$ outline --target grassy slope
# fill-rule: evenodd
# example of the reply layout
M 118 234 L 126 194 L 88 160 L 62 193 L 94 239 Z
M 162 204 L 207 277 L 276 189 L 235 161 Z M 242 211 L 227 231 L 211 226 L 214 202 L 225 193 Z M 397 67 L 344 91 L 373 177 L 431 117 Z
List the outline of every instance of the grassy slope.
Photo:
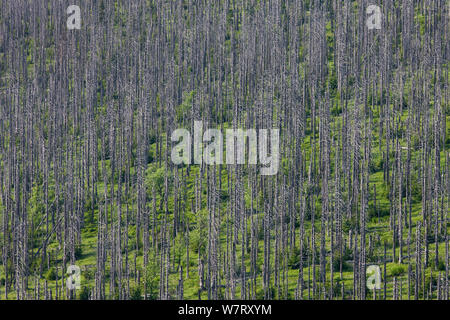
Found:
M 94 221 L 90 221 L 90 212 L 86 212 L 86 222 L 82 232 L 82 253 L 76 263 L 82 268 L 82 286 L 93 287 L 94 283 L 93 276 L 96 263 L 97 219 L 98 210 L 95 210 Z M 370 182 L 371 190 L 369 208 L 373 206 L 373 185 L 376 185 L 377 193 L 377 206 L 380 211 L 389 212 L 389 203 L 386 188 L 383 181 L 383 174 L 382 169 L 370 174 Z M 388 241 L 388 252 L 392 252 L 392 231 L 389 231 L 389 215 L 382 217 L 379 224 L 375 215 L 368 223 L 368 234 L 379 235 L 382 240 Z M 197 253 L 191 251 L 190 258 L 190 277 L 184 281 L 185 299 L 197 299 L 198 293 Z M 288 297 L 294 297 L 298 273 L 298 269 L 289 269 L 288 276 Z M 412 234 L 415 235 L 415 226 L 417 221 L 421 219 L 421 201 L 414 200 L 412 210 L 412 219 L 413 223 Z M 136 250 L 134 250 L 134 226 L 131 226 L 129 236 L 130 249 L 129 254 L 130 268 L 132 272 Z M 398 272 L 398 263 L 387 263 L 388 279 L 388 297 L 392 297 L 392 273 L 394 269 Z M 188 198 L 193 197 L 194 179 L 199 168 L 193 165 L 187 185 Z M 343 279 L 344 287 L 348 290 L 352 288 L 353 284 L 352 263 L 349 263 L 350 270 L 343 273 Z M 407 298 L 407 259 L 399 278 L 403 281 L 403 298 Z M 379 161 L 378 140 L 377 133 L 374 131 L 373 163 Z M 170 277 L 171 290 L 175 290 L 179 275 L 176 270 L 172 270 Z M 258 264 L 263 265 L 263 241 L 259 243 Z M 137 254 L 137 262 L 138 270 L 142 268 L 143 263 L 142 248 Z M 383 247 L 379 242 L 375 247 L 376 256 L 380 259 L 383 255 Z M 439 243 L 440 259 L 443 261 L 445 252 L 445 243 Z M 223 188 L 226 194 L 228 190 L 226 175 L 224 171 L 222 177 Z M 103 182 L 97 185 L 99 195 L 103 194 L 104 189 Z M 306 281 L 311 270 L 307 267 L 304 271 L 304 276 Z M 172 210 L 173 202 L 172 194 L 169 198 L 169 210 Z M 316 218 L 316 232 L 320 231 L 320 220 Z M 433 265 L 426 269 L 427 279 L 431 274 Z M 194 215 L 190 211 L 191 221 L 191 226 L 195 227 Z M 339 272 L 334 272 L 335 285 L 340 277 Z M 434 243 L 430 247 L 430 257 L 434 257 Z M 55 288 L 55 281 L 48 281 L 49 288 Z M 310 221 L 306 221 L 306 233 L 310 231 Z M 49 247 L 49 251 L 58 246 L 54 241 Z M 237 261 L 240 261 L 240 245 L 237 249 Z M 222 215 L 225 210 L 227 203 L 222 201 Z M 221 238 L 222 250 L 225 250 L 225 239 Z M 445 163 L 444 150 L 441 155 L 441 163 Z M 408 231 L 404 230 L 404 240 L 406 244 Z M 305 146 L 309 147 L 309 139 L 305 138 Z M 182 254 L 181 261 L 186 261 L 185 253 Z M 304 289 L 304 296 L 308 298 L 308 290 Z M 15 298 L 14 292 L 10 292 L 9 298 Z M 236 292 L 239 298 L 240 290 L 238 285 Z M 203 207 L 207 206 L 204 196 L 203 198 Z M 34 287 L 34 283 L 30 283 L 30 292 Z M 202 292 L 202 299 L 206 299 L 206 293 Z M 250 262 L 246 261 L 247 268 L 250 269 Z M 330 279 L 330 273 L 327 269 L 327 279 Z M 131 287 L 137 286 L 132 279 Z M 0 274 L 0 279 L 4 277 L 3 270 Z M 107 279 L 106 287 L 108 292 L 109 283 Z M 262 284 L 262 279 L 258 278 L 257 282 Z M 404 246 L 404 256 L 408 249 Z M 41 279 L 41 289 L 45 280 Z M 450 117 L 447 115 L 447 123 L 450 122 Z M 59 256 L 57 262 L 63 258 Z M 153 150 L 156 145 L 151 145 Z M 416 151 L 413 156 L 418 156 Z M 61 277 L 61 269 L 58 276 Z M 397 246 L 397 257 L 399 248 Z M 340 117 L 335 117 L 335 121 Z M 158 195 L 158 204 L 160 199 Z M 148 165 L 153 168 L 152 164 Z M 151 182 L 147 180 L 147 184 Z
M 97 219 L 98 210 L 95 210 L 94 221 L 87 219 L 82 231 L 81 255 L 76 263 L 82 268 L 82 286 L 94 287 L 93 272 L 96 265 Z M 383 181 L 383 173 L 381 167 L 370 175 L 370 199 L 369 207 L 373 206 L 373 184 L 377 190 L 377 206 L 380 211 L 389 212 L 389 202 L 387 196 L 387 189 Z M 190 277 L 184 281 L 184 295 L 186 299 L 197 299 L 198 292 L 197 254 L 191 250 L 190 259 Z M 378 224 L 376 216 L 368 222 L 368 234 L 377 234 L 391 246 L 392 233 L 389 229 L 389 216 L 384 216 Z M 130 243 L 129 258 L 131 271 L 133 267 L 135 254 L 138 268 L 143 265 L 142 248 L 139 253 L 133 249 L 134 227 L 131 225 L 129 237 Z M 289 269 L 288 276 L 288 298 L 294 296 L 298 273 L 297 269 Z M 373 130 L 374 137 L 372 158 L 374 163 L 380 162 L 381 157 L 378 146 L 380 142 L 377 130 Z M 413 226 L 412 234 L 415 235 L 415 223 L 421 219 L 421 202 L 416 200 L 413 204 L 412 214 Z M 387 263 L 388 285 L 388 298 L 392 296 L 392 277 L 394 271 L 399 269 L 397 263 Z M 350 270 L 343 273 L 343 282 L 345 287 L 348 291 L 353 285 L 353 276 L 350 262 Z M 188 182 L 188 198 L 193 197 L 194 178 L 199 169 L 193 166 Z M 407 264 L 403 266 L 404 272 L 399 276 L 403 283 L 403 298 L 407 298 L 406 288 L 407 278 Z M 175 290 L 179 276 L 177 271 L 170 272 L 170 283 L 171 291 Z M 30 49 L 27 58 L 30 77 L 33 77 L 34 68 Z M 333 35 L 330 24 L 327 24 L 327 37 L 330 48 L 333 48 Z M 303 146 L 308 158 L 310 153 L 310 134 L 305 137 Z M 260 240 L 258 258 L 258 264 L 263 265 L 263 244 Z M 375 256 L 382 257 L 383 249 L 380 242 L 375 247 Z M 54 61 L 53 48 L 46 48 L 48 52 L 48 65 Z M 445 248 L 445 243 L 439 243 L 440 258 L 444 260 Z M 447 137 L 450 137 L 450 117 L 447 113 L 446 117 L 447 127 Z M 99 195 L 103 195 L 104 187 L 100 181 L 97 185 Z M 226 177 L 223 173 L 222 180 L 224 191 L 228 190 Z M 379 106 L 375 106 L 374 126 L 379 121 L 376 111 Z M 193 215 L 190 211 L 191 225 L 194 229 L 196 225 Z M 445 150 L 441 154 L 441 164 L 445 166 Z M 426 268 L 426 277 L 429 278 L 433 267 Z M 49 287 L 54 289 L 56 281 L 48 280 Z M 311 270 L 306 267 L 304 274 L 306 281 Z M 316 218 L 316 232 L 320 231 L 320 221 Z M 430 245 L 430 257 L 434 257 L 434 245 Z M 305 228 L 307 233 L 312 229 L 308 220 Z M 50 251 L 58 246 L 54 241 L 49 247 Z M 222 250 L 225 250 L 225 238 L 221 238 Z M 334 272 L 335 284 L 340 276 L 338 272 Z M 340 115 L 332 116 L 333 121 L 340 121 Z M 169 199 L 169 211 L 173 205 L 172 195 Z M 36 220 L 42 219 L 42 213 L 37 212 Z M 10 300 L 16 296 L 13 290 L 9 295 Z M 0 270 L 0 281 L 4 276 L 4 269 Z M 240 297 L 240 290 L 239 285 L 236 290 L 236 296 Z M 334 69 L 331 58 L 330 60 L 329 71 Z M 241 252 L 239 245 L 237 250 L 238 262 Z M 30 48 L 35 44 L 31 37 L 29 43 Z M 30 292 L 34 287 L 34 283 L 29 282 Z M 222 214 L 226 206 L 226 202 L 222 202 Z M 405 230 L 403 240 L 406 241 L 407 235 L 407 230 Z M 109 282 L 107 279 L 106 284 L 106 292 L 108 292 Z M 180 261 L 186 261 L 185 252 Z M 62 257 L 59 255 L 56 262 L 60 263 Z M 304 296 L 308 298 L 308 291 L 304 290 Z M 202 299 L 206 299 L 206 293 L 202 292 Z M 330 273 L 327 269 L 327 279 L 331 278 Z M 418 157 L 418 152 L 413 152 L 413 157 Z M 263 281 L 258 277 L 257 281 L 260 285 Z M 4 298 L 4 293 L 2 289 L 0 298 Z M 151 150 L 155 150 L 155 144 L 152 144 Z M 132 279 L 131 286 L 137 286 Z M 247 267 L 250 268 L 250 262 L 246 261 Z M 207 206 L 203 197 L 203 207 Z M 45 280 L 41 279 L 41 289 Z M 406 112 L 402 115 L 403 121 L 406 116 Z M 86 217 L 90 216 L 90 212 L 86 212 Z M 450 148 L 447 143 L 446 151 Z M 403 140 L 401 145 L 406 146 Z M 58 276 L 61 277 L 61 269 Z M 99 165 L 100 171 L 103 166 Z M 105 165 L 108 167 L 108 160 Z M 346 298 L 350 298 L 347 293 Z

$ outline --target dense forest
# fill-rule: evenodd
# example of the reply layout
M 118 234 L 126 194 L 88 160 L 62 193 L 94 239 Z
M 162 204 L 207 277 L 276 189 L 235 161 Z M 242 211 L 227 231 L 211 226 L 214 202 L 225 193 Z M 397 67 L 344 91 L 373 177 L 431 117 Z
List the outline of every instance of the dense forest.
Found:
M 352 300 L 449 299 L 450 91 L 450 3 L 446 0 L 179 0 L 100 0 L 96 1 L 38 0 L 0 0 L 0 299 L 319 299 Z M 263 175 L 263 163 L 173 163 L 173 131 L 183 128 L 191 132 L 200 120 L 204 129 L 279 129 L 279 166 L 276 174 Z M 79 6 L 80 28 L 70 28 L 71 5 Z

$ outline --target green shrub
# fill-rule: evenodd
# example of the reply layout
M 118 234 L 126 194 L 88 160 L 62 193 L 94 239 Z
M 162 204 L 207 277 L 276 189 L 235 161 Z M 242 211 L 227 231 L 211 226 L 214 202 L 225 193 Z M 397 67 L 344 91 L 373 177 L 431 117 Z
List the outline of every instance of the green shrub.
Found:
M 79 295 L 79 300 L 89 300 L 90 292 L 90 288 L 89 288 L 85 286 L 84 286 L 80 292 Z
M 89 280 L 93 280 L 95 276 L 95 270 L 91 269 L 86 269 L 83 273 L 85 279 L 89 281 Z
M 339 272 L 340 270 L 340 256 L 334 256 L 333 259 L 333 271 L 335 272 Z M 347 271 L 351 271 L 352 267 L 352 266 L 345 261 L 345 259 L 343 259 L 342 262 L 342 270 L 343 272 Z
M 82 256 L 82 247 L 83 246 L 79 245 L 75 247 L 75 253 L 74 251 L 75 256 L 75 260 L 76 258 L 77 260 L 81 258 Z
M 52 281 L 57 280 L 58 276 L 57 275 L 56 269 L 53 267 L 51 267 L 47 272 L 45 276 L 45 277 L 47 280 Z
M 383 169 L 384 164 L 384 160 L 381 156 L 380 158 L 372 160 L 369 164 L 369 172 L 372 173 L 373 173 L 384 170 Z
M 295 247 L 292 254 L 289 257 L 288 262 L 288 266 L 292 269 L 298 269 L 300 264 L 300 249 L 296 247 Z
M 138 285 L 137 287 L 132 288 L 130 294 L 130 300 L 142 300 L 141 289 Z
M 444 262 L 445 261 L 440 260 L 438 264 L 437 270 L 438 269 L 440 271 L 444 271 L 446 270 L 446 266 Z
M 404 274 L 405 270 L 404 266 L 399 264 L 398 264 L 394 266 L 393 266 L 391 270 L 391 275 L 395 277 L 399 276 L 403 274 Z

